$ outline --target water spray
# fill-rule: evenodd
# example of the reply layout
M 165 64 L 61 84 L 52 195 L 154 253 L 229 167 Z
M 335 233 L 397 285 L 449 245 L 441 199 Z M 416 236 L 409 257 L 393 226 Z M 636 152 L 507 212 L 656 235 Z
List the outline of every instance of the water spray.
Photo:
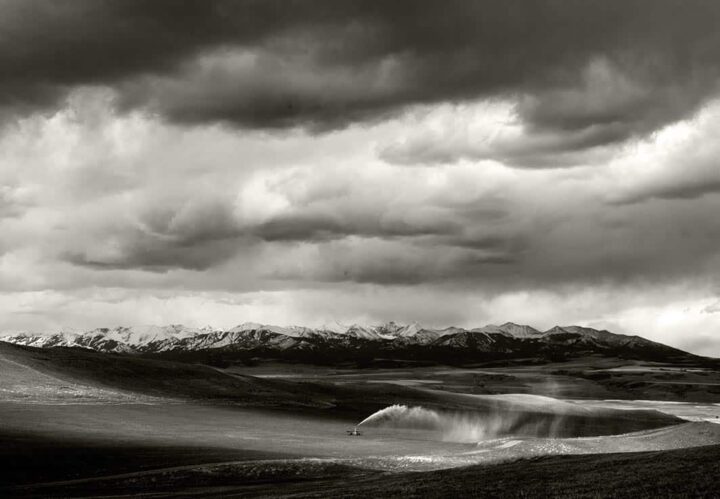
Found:
M 416 406 L 396 404 L 378 411 L 361 421 L 355 428 L 371 426 L 398 429 L 435 432 L 442 441 L 471 443 L 515 434 L 529 436 L 555 436 L 563 420 L 563 415 L 555 413 L 537 414 L 532 415 L 526 412 L 492 409 L 484 412 L 439 410 Z

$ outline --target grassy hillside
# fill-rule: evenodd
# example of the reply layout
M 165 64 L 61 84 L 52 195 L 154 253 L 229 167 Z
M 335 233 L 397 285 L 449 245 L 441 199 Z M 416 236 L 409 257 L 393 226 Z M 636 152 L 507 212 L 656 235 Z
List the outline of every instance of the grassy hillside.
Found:
M 151 493 L 163 498 L 169 494 L 196 497 L 242 497 L 349 498 L 386 497 L 418 498 L 453 497 L 504 498 L 552 497 L 557 498 L 586 498 L 609 497 L 619 498 L 700 497 L 712 498 L 720 496 L 720 445 L 676 450 L 634 453 L 552 456 L 520 460 L 508 463 L 412 473 L 380 473 L 332 463 L 291 461 L 273 466 L 240 463 L 200 466 L 100 479 L 84 480 L 61 484 L 7 488 L 3 491 L 17 497 L 62 496 Z
M 600 455 L 544 457 L 491 466 L 475 466 L 466 468 L 391 476 L 373 477 L 349 485 L 338 480 L 330 484 L 301 485 L 285 490 L 259 487 L 253 491 L 257 495 L 272 494 L 311 498 L 331 497 L 344 498 L 391 497 L 415 498 L 442 497 L 503 497 L 514 498 L 547 497 L 584 498 L 608 497 L 621 498 L 696 497 L 720 497 L 720 446 L 705 447 L 656 452 Z

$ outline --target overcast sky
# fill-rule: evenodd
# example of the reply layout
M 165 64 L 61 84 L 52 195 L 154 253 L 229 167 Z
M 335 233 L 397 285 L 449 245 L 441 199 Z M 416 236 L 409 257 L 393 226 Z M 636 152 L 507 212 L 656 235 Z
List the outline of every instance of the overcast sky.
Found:
M 574 323 L 639 335 L 702 354 L 720 356 L 720 2 L 710 0 L 526 1 L 290 1 L 0 0 L 0 330 L 52 331 L 103 326 L 178 323 L 227 327 L 246 321 L 317 326 L 326 323 L 418 322 L 430 326 L 473 326 L 511 321 L 542 327 Z

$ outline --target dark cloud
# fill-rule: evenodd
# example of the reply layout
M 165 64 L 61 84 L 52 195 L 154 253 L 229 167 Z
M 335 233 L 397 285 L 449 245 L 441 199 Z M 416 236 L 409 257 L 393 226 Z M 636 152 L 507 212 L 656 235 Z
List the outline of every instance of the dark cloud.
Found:
M 376 217 L 354 214 L 321 215 L 300 213 L 275 217 L 268 221 L 253 225 L 243 225 L 234 216 L 229 205 L 195 206 L 189 210 L 174 208 L 155 209 L 143 214 L 139 222 L 131 227 L 116 228 L 102 237 L 98 244 L 91 244 L 88 249 L 67 251 L 62 258 L 72 264 L 102 269 L 141 269 L 162 272 L 173 269 L 205 270 L 223 263 L 252 248 L 264 244 L 303 243 L 318 245 L 334 241 L 374 239 L 380 241 L 399 241 L 410 245 L 412 240 L 440 242 L 449 246 L 465 246 L 460 224 L 452 221 L 406 221 L 393 216 Z M 467 241 L 467 248 L 499 248 L 502 244 L 500 240 L 471 240 Z M 422 280 L 422 275 L 418 273 L 417 278 Z
M 15 190 L 9 186 L 0 186 L 0 219 L 10 217 L 16 217 L 22 214 L 25 208 L 15 197 Z
M 121 106 L 147 107 L 177 122 L 225 122 L 240 126 L 266 128 L 297 126 L 320 129 L 342 126 L 352 121 L 378 118 L 410 104 L 500 96 L 520 98 L 518 113 L 531 130 L 570 136 L 567 144 L 558 143 L 554 147 L 573 149 L 614 142 L 653 130 L 659 125 L 686 115 L 715 90 L 720 67 L 720 4 L 707 1 L 645 0 L 598 2 L 567 2 L 547 0 L 509 4 L 504 1 L 408 1 L 378 2 L 334 0 L 312 2 L 286 1 L 185 1 L 93 0 L 57 3 L 51 0 L 18 0 L 3 3 L 0 24 L 1 106 L 18 110 L 47 107 L 76 85 L 108 85 L 117 89 Z M 581 140 L 572 135 L 585 130 Z
M 707 306 L 701 311 L 702 313 L 711 314 L 720 313 L 720 302 L 718 302 Z
M 134 224 L 117 227 L 111 225 L 98 231 L 96 239 L 86 244 L 84 248 L 66 250 L 61 257 L 72 264 L 102 269 L 140 269 L 163 272 L 173 269 L 205 270 L 228 260 L 237 255 L 242 248 L 251 245 L 246 240 L 243 244 L 243 233 L 232 213 L 232 207 L 225 203 L 207 201 L 194 204 L 190 202 L 177 206 L 162 206 L 154 207 L 140 214 Z
M 462 283 L 485 278 L 496 283 L 501 275 L 508 273 L 508 267 L 516 263 L 515 256 L 511 253 L 496 249 L 492 250 L 431 245 L 427 241 L 385 240 L 363 240 L 352 238 L 346 240 L 332 242 L 318 246 L 318 258 L 308 262 L 280 262 L 265 276 L 271 279 L 325 283 L 367 283 L 385 285 L 409 285 L 451 283 L 465 287 Z
M 631 204 L 638 203 L 654 199 L 663 200 L 688 200 L 697 198 L 708 194 L 720 192 L 720 179 L 716 178 L 707 179 L 705 178 L 692 178 L 669 185 L 655 186 L 650 186 L 614 201 L 617 204 Z
M 518 236 L 482 235 L 474 235 L 463 234 L 463 236 L 440 238 L 438 242 L 449 246 L 479 250 L 501 250 L 511 252 L 514 254 L 521 253 L 527 244 L 522 237 Z
M 152 272 L 165 272 L 175 269 L 180 269 L 202 271 L 231 259 L 237 254 L 237 241 L 232 239 L 210 241 L 199 243 L 189 244 L 183 241 L 165 241 L 154 238 L 138 237 L 134 239 L 127 238 L 117 253 L 110 255 L 95 256 L 84 252 L 72 252 L 66 253 L 61 257 L 70 264 L 102 270 L 144 270 Z
M 361 217 L 344 217 L 327 214 L 311 216 L 300 214 L 277 217 L 250 230 L 254 234 L 266 241 L 300 241 L 313 242 L 344 238 L 350 236 L 389 238 L 461 233 L 462 229 L 461 225 L 456 222 L 445 220 L 433 220 L 409 222 L 404 220 Z

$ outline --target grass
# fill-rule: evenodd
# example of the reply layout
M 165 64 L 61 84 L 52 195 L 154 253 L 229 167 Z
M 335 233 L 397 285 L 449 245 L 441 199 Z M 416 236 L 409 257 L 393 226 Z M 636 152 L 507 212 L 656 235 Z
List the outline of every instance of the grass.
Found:
M 350 484 L 338 482 L 313 486 L 302 484 L 280 488 L 255 489 L 254 496 L 268 495 L 316 498 L 323 497 L 353 498 L 384 497 L 422 498 L 437 497 L 498 497 L 517 498 L 534 497 L 590 498 L 605 497 L 638 498 L 684 497 L 720 497 L 720 445 L 699 448 L 653 452 L 618 454 L 543 457 L 503 464 L 418 473 L 372 477 Z
M 459 497 L 524 498 L 533 497 L 582 498 L 612 497 L 626 498 L 699 497 L 720 497 L 720 445 L 680 450 L 634 453 L 573 456 L 555 456 L 521 460 L 503 464 L 476 466 L 437 471 L 394 474 L 376 472 L 332 464 L 295 463 L 282 465 L 228 464 L 162 471 L 135 476 L 60 485 L 4 490 L 17 496 L 74 496 L 147 493 L 159 497 L 174 495 L 200 497 L 248 497 L 339 498 L 397 497 L 410 498 Z

